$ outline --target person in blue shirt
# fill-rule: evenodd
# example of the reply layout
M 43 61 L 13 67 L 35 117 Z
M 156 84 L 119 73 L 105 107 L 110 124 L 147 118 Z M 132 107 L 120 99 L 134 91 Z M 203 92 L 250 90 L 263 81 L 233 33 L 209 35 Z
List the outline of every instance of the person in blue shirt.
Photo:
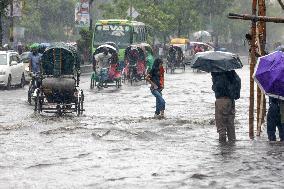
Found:
M 32 47 L 31 49 L 31 53 L 29 55 L 30 63 L 29 67 L 30 65 L 30 69 L 31 73 L 35 74 L 40 72 L 40 63 L 42 55 L 42 53 L 41 55 L 38 51 L 38 48 L 36 47 Z

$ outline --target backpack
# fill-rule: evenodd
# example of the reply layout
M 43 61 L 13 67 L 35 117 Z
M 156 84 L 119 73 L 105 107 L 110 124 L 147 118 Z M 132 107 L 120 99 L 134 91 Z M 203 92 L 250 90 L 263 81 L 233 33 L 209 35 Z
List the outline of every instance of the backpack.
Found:
M 241 83 L 241 79 L 240 78 L 235 71 L 232 71 L 228 77 L 229 81 L 228 89 L 229 97 L 232 99 L 236 100 L 240 98 Z

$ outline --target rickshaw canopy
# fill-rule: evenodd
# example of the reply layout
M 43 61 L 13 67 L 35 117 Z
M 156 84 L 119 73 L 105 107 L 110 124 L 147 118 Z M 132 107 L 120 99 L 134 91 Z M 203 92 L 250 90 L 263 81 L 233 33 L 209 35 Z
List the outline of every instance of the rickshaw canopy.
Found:
M 52 75 L 56 77 L 58 77 L 62 75 L 74 75 L 74 73 L 79 71 L 80 69 L 80 63 L 78 55 L 76 50 L 73 46 L 63 43 L 55 43 L 50 46 L 43 52 L 42 59 L 42 74 L 45 75 Z
M 105 44 L 103 45 L 99 45 L 101 46 L 97 47 L 96 51 L 93 53 L 96 54 L 101 53 L 104 48 L 108 48 L 111 54 L 112 53 L 117 53 L 117 49 L 111 45 Z
M 142 43 L 139 45 L 142 49 L 143 47 L 146 51 L 146 54 L 150 53 L 151 54 L 153 55 L 153 53 L 154 55 L 153 50 L 150 44 L 146 43 Z
M 170 43 L 171 45 L 178 44 L 188 44 L 189 43 L 189 39 L 183 38 L 174 38 L 172 39 L 171 39 Z

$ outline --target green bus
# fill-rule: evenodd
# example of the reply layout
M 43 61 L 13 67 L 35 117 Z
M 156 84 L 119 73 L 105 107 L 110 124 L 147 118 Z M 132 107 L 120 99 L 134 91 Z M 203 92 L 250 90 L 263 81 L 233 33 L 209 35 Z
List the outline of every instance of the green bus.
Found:
M 149 30 L 144 23 L 135 21 L 124 20 L 120 19 L 110 19 L 108 20 L 98 20 L 95 25 L 92 44 L 92 52 L 94 53 L 97 47 L 106 43 L 107 42 L 112 42 L 114 43 L 118 46 L 119 52 L 118 54 L 120 62 L 124 60 L 124 56 L 125 50 L 129 45 L 134 44 L 147 43 L 148 39 Z

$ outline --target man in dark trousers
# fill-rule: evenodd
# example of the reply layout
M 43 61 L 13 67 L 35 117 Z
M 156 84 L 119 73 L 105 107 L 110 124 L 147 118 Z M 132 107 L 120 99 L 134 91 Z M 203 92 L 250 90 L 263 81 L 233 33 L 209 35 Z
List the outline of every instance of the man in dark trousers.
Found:
M 228 141 L 235 141 L 236 139 L 234 122 L 235 116 L 235 100 L 239 98 L 240 96 L 241 81 L 239 77 L 234 70 L 233 71 L 221 72 L 211 72 L 213 82 L 212 89 L 215 93 L 216 100 L 215 105 L 215 119 L 217 130 L 219 134 L 219 142 L 226 142 L 228 136 Z
M 281 107 L 280 107 L 283 102 L 282 100 L 276 98 L 270 97 L 269 98 L 269 107 L 267 115 L 267 132 L 269 141 L 276 141 L 276 134 L 275 136 L 276 131 L 276 127 L 278 128 L 280 141 L 284 141 L 284 132 L 283 123 L 281 123 L 281 116 L 280 111 Z

